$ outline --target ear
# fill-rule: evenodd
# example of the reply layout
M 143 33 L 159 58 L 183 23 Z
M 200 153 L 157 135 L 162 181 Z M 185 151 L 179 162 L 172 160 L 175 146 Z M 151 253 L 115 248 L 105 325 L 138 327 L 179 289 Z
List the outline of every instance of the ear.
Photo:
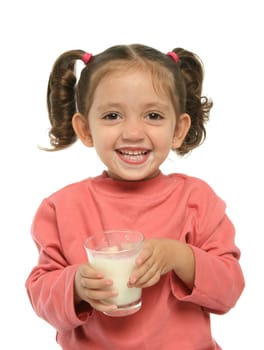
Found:
M 82 114 L 78 113 L 75 113 L 72 119 L 72 125 L 75 132 L 78 137 L 82 142 L 85 146 L 89 147 L 93 147 L 93 142 L 89 127 L 87 118 L 85 118 Z
M 190 114 L 184 113 L 177 118 L 175 130 L 172 143 L 172 149 L 174 149 L 174 150 L 180 147 L 182 144 L 189 130 L 191 123 L 191 119 L 189 115 Z

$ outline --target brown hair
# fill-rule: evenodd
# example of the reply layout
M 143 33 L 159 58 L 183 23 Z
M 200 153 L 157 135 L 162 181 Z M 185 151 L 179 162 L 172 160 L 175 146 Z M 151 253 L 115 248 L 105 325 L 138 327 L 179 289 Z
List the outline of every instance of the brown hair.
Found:
M 154 83 L 162 86 L 170 95 L 177 114 L 188 113 L 191 118 L 191 125 L 183 143 L 176 151 L 179 155 L 184 155 L 202 143 L 206 136 L 205 124 L 209 117 L 212 102 L 202 95 L 202 87 L 204 75 L 203 64 L 196 54 L 178 47 L 172 51 L 178 55 L 179 59 L 177 63 L 169 56 L 153 48 L 138 44 L 128 45 L 112 46 L 98 55 L 93 56 L 81 72 L 80 78 L 77 84 L 75 68 L 76 60 L 81 60 L 85 52 L 81 50 L 73 50 L 63 53 L 55 62 L 49 78 L 47 93 L 47 104 L 51 128 L 49 132 L 50 142 L 54 150 L 62 149 L 74 143 L 77 138 L 72 126 L 72 117 L 77 111 L 86 116 L 92 103 L 94 91 L 101 79 L 113 69 L 117 69 L 122 63 L 133 66 L 146 67 L 151 70 Z

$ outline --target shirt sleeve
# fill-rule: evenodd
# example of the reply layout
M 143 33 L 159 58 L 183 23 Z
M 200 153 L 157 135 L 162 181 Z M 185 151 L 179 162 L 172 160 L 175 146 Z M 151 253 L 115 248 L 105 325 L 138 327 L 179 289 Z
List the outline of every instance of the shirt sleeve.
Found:
M 185 302 L 190 302 L 199 305 L 210 312 L 220 314 L 225 313 L 231 309 L 235 305 L 243 290 L 245 284 L 243 274 L 239 263 L 240 251 L 235 244 L 235 231 L 234 226 L 228 217 L 225 212 L 225 203 L 207 186 L 203 184 L 202 188 L 194 190 L 189 199 L 185 223 L 185 232 L 186 242 L 192 248 L 195 260 L 195 278 L 193 290 L 190 292 L 173 272 L 171 275 L 171 286 L 174 296 L 179 300 Z
M 83 303 L 78 311 L 75 310 L 74 301 L 74 277 L 78 264 L 69 265 L 64 256 L 62 250 L 58 226 L 56 218 L 56 211 L 54 205 L 47 200 L 44 200 L 37 211 L 32 224 L 32 236 L 39 252 L 39 258 L 37 266 L 31 272 L 26 282 L 26 287 L 29 298 L 33 308 L 37 314 L 51 324 L 57 329 L 65 330 L 74 328 L 85 323 L 92 309 L 87 303 Z

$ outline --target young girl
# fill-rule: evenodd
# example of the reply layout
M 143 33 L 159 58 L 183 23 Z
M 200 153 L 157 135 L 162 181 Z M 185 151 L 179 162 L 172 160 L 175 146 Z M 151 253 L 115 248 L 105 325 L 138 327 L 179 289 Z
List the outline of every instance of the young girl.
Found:
M 39 252 L 38 264 L 32 270 L 26 282 L 27 291 L 35 312 L 57 329 L 57 341 L 64 350 L 104 349 L 113 350 L 160 350 L 203 350 L 220 349 L 210 332 L 210 313 L 223 314 L 235 305 L 244 287 L 244 279 L 239 263 L 240 252 L 234 242 L 234 227 L 225 212 L 225 204 L 206 183 L 199 179 L 182 174 L 165 175 L 159 170 L 171 149 L 179 155 L 187 154 L 205 139 L 205 123 L 208 119 L 212 104 L 206 97 L 202 97 L 203 66 L 196 54 L 179 48 L 166 54 L 142 45 L 113 46 L 95 57 L 80 50 L 64 52 L 55 63 L 48 83 L 47 102 L 51 125 L 50 136 L 52 150 L 60 150 L 74 143 L 78 137 L 86 147 L 93 147 L 107 168 L 101 175 L 72 184 L 44 199 L 37 211 L 32 226 L 32 235 Z M 136 314 L 123 317 L 110 317 L 103 313 L 116 309 L 116 305 L 107 304 L 102 301 L 118 294 L 114 288 L 109 288 L 113 282 L 88 264 L 83 242 L 88 235 L 111 229 L 136 229 L 145 235 L 144 246 L 128 282 L 128 287 L 142 287 L 142 307 Z M 76 85 L 75 60 L 82 60 L 85 65 Z

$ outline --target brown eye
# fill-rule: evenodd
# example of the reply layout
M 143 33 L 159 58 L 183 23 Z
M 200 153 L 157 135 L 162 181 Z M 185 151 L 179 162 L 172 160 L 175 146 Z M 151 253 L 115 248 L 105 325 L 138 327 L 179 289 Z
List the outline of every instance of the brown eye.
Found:
M 108 120 L 116 120 L 121 117 L 116 113 L 114 112 L 112 113 L 110 113 L 104 116 L 103 119 Z
M 164 118 L 160 115 L 161 114 L 154 112 L 152 112 L 148 114 L 147 117 L 148 119 L 153 120 L 160 120 Z

